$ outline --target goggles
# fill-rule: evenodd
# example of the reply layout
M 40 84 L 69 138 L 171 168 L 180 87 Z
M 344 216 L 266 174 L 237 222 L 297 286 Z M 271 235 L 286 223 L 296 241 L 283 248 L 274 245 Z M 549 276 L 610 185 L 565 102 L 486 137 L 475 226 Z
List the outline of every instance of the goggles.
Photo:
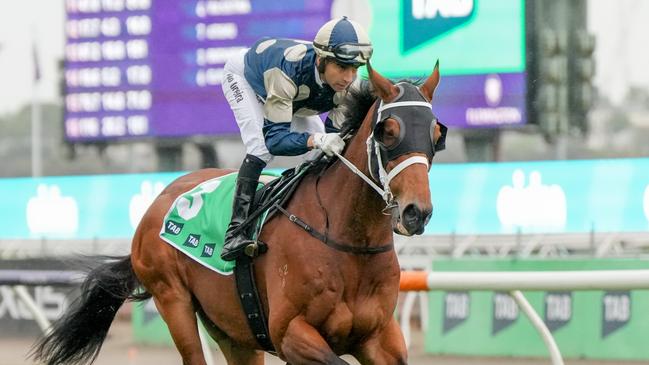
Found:
M 369 60 L 373 52 L 373 48 L 371 44 L 347 43 L 342 43 L 335 46 L 327 46 L 316 43 L 314 43 L 314 46 L 326 52 L 332 53 L 336 59 L 344 61 L 351 61 L 359 58 L 365 61 Z

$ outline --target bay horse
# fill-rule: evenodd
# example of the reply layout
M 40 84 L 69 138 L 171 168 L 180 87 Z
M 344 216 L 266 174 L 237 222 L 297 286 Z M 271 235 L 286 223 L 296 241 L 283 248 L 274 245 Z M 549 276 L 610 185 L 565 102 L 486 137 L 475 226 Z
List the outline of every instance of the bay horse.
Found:
M 284 208 L 351 250 L 338 250 L 321 242 L 280 213 L 265 223 L 259 239 L 267 244 L 269 251 L 255 259 L 255 279 L 268 323 L 270 338 L 278 356 L 289 364 L 348 364 L 338 355 L 351 354 L 361 363 L 378 365 L 407 364 L 407 349 L 394 314 L 399 291 L 400 269 L 393 246 L 393 232 L 404 235 L 421 234 L 432 213 L 428 171 L 442 132 L 431 110 L 431 102 L 440 78 L 438 62 L 430 76 L 419 86 L 406 82 L 394 84 L 368 65 L 370 84 L 366 89 L 366 105 L 350 104 L 349 113 L 356 116 L 356 131 L 341 157 L 329 165 L 324 173 L 306 175 Z M 230 364 L 245 365 L 264 364 L 263 351 L 249 327 L 239 301 L 233 275 L 221 275 L 202 266 L 162 240 L 159 235 L 165 214 L 178 196 L 206 180 L 232 172 L 219 169 L 204 169 L 186 175 L 173 182 L 157 197 L 141 220 L 133 238 L 131 254 L 101 265 L 89 273 L 84 282 L 81 296 L 35 347 L 33 356 L 50 365 L 94 362 L 117 311 L 126 300 L 143 300 L 151 297 L 167 325 L 184 364 L 206 364 L 198 333 L 197 312 Z M 374 177 L 372 165 L 377 165 L 381 178 Z M 368 144 L 380 147 L 375 154 Z

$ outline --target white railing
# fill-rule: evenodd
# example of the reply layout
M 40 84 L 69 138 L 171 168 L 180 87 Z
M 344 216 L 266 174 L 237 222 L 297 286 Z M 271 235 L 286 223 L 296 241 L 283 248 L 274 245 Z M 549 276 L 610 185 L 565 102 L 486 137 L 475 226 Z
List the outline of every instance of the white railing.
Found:
M 558 347 L 548 328 L 523 295 L 522 290 L 540 291 L 563 290 L 620 290 L 649 289 L 649 270 L 600 270 L 596 271 L 556 271 L 534 272 L 438 272 L 420 271 L 402 272 L 401 291 L 408 291 L 401 312 L 401 327 L 408 345 L 410 341 L 410 316 L 417 291 L 446 290 L 466 290 L 507 291 L 516 302 L 521 310 L 525 313 L 541 336 L 547 347 L 553 364 L 558 365 L 564 364 Z

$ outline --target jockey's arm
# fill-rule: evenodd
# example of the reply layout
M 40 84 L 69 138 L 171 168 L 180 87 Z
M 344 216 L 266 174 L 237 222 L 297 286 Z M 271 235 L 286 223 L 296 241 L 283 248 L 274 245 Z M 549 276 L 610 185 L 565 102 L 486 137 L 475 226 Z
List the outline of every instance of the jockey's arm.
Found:
M 305 133 L 291 132 L 290 129 L 290 122 L 273 122 L 267 119 L 264 120 L 263 132 L 266 146 L 271 154 L 277 156 L 291 156 L 300 155 L 308 152 L 313 145 L 312 139 L 309 133 L 303 132 Z
M 309 150 L 315 148 L 314 136 L 307 133 L 290 132 L 290 122 L 275 123 L 267 119 L 264 120 L 263 132 L 266 145 L 270 153 L 277 156 L 288 156 L 299 155 L 305 153 Z M 325 133 L 339 133 L 339 129 L 335 127 L 335 123 L 331 118 L 330 114 L 325 121 Z
M 309 151 L 309 147 L 308 142 L 310 134 L 306 133 L 291 132 L 290 129 L 293 113 L 292 107 L 294 98 L 297 94 L 297 88 L 295 84 L 288 76 L 278 69 L 271 69 L 264 74 L 264 83 L 267 93 L 266 100 L 264 104 L 264 118 L 263 133 L 266 146 L 271 154 L 277 156 L 289 156 L 300 155 Z
M 293 81 L 278 69 L 268 71 L 264 76 L 267 95 L 264 110 L 265 117 L 264 121 L 263 132 L 266 146 L 272 155 L 281 156 L 291 156 L 303 154 L 316 147 L 314 136 L 307 133 L 291 132 L 290 128 L 293 115 L 293 98 L 297 96 L 297 88 Z M 341 107 L 337 106 L 330 112 L 324 127 L 327 133 L 337 133 L 343 116 Z

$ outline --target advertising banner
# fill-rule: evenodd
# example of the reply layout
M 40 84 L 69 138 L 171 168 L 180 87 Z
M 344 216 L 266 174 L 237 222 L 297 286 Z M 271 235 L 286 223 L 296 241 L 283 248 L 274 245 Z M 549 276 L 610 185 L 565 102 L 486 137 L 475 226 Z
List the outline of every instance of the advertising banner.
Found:
M 432 218 L 426 228 L 425 234 L 453 234 L 578 233 L 601 232 L 649 232 L 649 159 L 633 159 L 551 161 L 433 165 L 429 175 L 434 211 Z
M 644 313 L 649 305 L 649 292 L 642 290 L 628 291 L 531 291 L 523 293 L 553 335 L 563 356 L 569 358 L 649 360 L 649 349 L 643 341 L 649 331 L 649 320 Z M 428 330 L 425 335 L 425 351 L 430 353 L 481 356 L 519 356 L 548 357 L 548 351 L 539 334 L 508 293 L 484 291 L 469 291 L 459 307 L 463 310 L 449 310 L 449 297 L 457 297 L 457 292 L 429 292 Z M 433 261 L 433 270 L 442 272 L 465 271 L 523 271 L 648 269 L 649 262 L 635 259 L 577 260 L 573 259 L 547 260 L 442 259 Z M 462 312 L 461 321 L 458 321 L 458 312 Z
M 635 159 L 448 164 L 433 164 L 429 174 L 429 182 L 434 210 L 424 234 L 447 235 L 562 233 L 649 232 L 649 158 Z M 130 238 L 147 208 L 163 188 L 184 172 L 80 176 L 0 179 L 0 202 L 11 209 L 0 210 L 0 239 L 63 239 Z
M 375 54 L 372 59 L 373 66 L 388 77 L 395 79 L 408 78 L 423 78 L 430 73 L 435 62 L 439 59 L 442 80 L 433 100 L 433 110 L 443 122 L 450 126 L 465 128 L 511 126 L 527 123 L 526 111 L 525 4 L 523 0 L 475 0 L 461 1 L 409 0 L 391 1 L 371 0 L 372 13 L 370 37 L 376 43 Z
M 42 331 L 36 320 L 36 316 L 17 293 L 11 285 L 0 285 L 0 337 L 29 337 L 34 338 L 38 335 L 42 335 Z M 41 313 L 48 321 L 53 322 L 60 318 L 79 294 L 79 284 L 68 286 L 35 285 L 25 286 L 36 307 L 40 309 Z M 38 270 L 37 276 L 43 278 L 43 271 L 50 271 L 54 273 L 59 273 L 63 270 L 69 270 L 69 263 L 56 259 L 13 259 L 3 258 L 0 262 L 0 271 L 7 270 L 11 271 L 20 270 L 26 275 L 30 274 L 31 270 Z

